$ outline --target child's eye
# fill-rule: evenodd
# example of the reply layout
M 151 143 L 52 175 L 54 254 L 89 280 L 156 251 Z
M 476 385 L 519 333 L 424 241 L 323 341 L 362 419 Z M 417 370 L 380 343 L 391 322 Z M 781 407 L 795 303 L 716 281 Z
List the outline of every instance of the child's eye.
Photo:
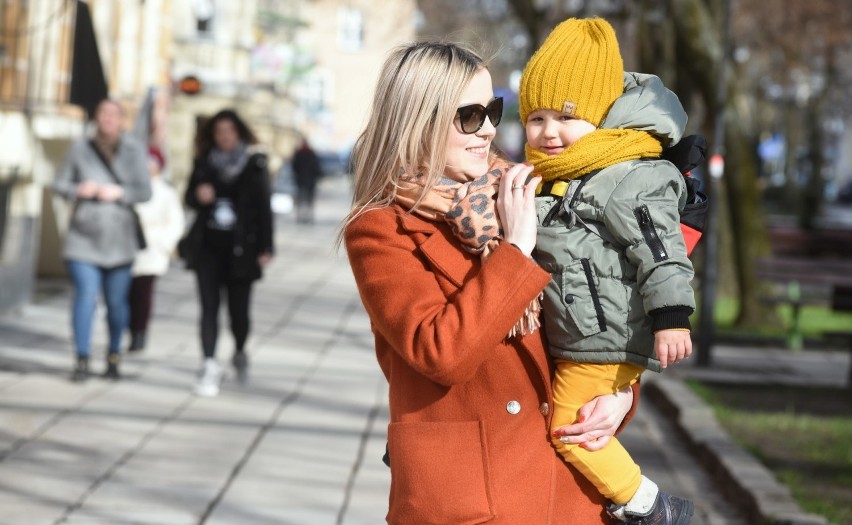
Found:
M 560 115 L 559 120 L 563 122 L 567 122 L 573 120 L 575 118 L 569 115 Z

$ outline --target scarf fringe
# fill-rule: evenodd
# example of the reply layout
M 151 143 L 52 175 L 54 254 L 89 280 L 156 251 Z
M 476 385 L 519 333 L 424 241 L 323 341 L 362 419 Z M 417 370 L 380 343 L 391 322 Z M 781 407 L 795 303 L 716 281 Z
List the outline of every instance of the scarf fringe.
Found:
M 541 301 L 543 298 L 543 293 L 540 293 L 525 310 L 521 318 L 512 328 L 508 333 L 507 338 L 518 337 L 522 337 L 535 332 L 541 325 L 540 319 L 541 305 Z

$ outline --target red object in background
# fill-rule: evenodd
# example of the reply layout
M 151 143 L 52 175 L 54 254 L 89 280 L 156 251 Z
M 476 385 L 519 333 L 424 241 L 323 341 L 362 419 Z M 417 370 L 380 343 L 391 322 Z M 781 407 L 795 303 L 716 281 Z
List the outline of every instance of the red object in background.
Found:
M 199 93 L 202 88 L 202 84 L 200 80 L 196 76 L 189 76 L 185 77 L 178 81 L 177 87 L 179 91 L 185 94 L 193 95 Z
M 680 225 L 686 247 L 687 256 L 691 255 L 693 250 L 702 236 L 702 232 L 689 226 L 685 224 L 681 223 Z

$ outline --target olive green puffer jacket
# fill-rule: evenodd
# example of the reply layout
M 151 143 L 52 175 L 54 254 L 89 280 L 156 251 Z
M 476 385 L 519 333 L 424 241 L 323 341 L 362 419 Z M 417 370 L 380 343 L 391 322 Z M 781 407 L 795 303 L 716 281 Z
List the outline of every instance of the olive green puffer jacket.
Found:
M 634 160 L 616 164 L 572 182 L 563 199 L 543 195 L 536 199 L 539 221 L 538 238 L 534 257 L 553 277 L 544 292 L 544 324 L 551 354 L 555 357 L 580 362 L 605 363 L 628 362 L 659 371 L 659 363 L 654 356 L 654 331 L 669 328 L 689 328 L 688 317 L 696 307 L 690 282 L 694 275 L 679 226 L 679 212 L 686 202 L 686 189 L 683 177 L 670 162 L 662 160 Z M 676 96 L 665 88 L 656 77 L 627 73 L 625 93 L 613 106 L 601 126 L 605 128 L 626 128 L 652 131 L 673 146 L 682 137 L 686 122 L 686 116 Z

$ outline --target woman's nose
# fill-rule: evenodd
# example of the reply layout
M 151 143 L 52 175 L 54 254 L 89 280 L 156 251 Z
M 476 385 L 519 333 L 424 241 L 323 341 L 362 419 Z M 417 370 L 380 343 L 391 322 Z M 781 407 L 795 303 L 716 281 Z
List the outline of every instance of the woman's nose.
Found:
M 484 121 L 482 126 L 478 132 L 477 131 L 477 136 L 484 137 L 492 137 L 496 135 L 496 128 L 491 121 L 490 117 L 486 117 L 485 121 Z

